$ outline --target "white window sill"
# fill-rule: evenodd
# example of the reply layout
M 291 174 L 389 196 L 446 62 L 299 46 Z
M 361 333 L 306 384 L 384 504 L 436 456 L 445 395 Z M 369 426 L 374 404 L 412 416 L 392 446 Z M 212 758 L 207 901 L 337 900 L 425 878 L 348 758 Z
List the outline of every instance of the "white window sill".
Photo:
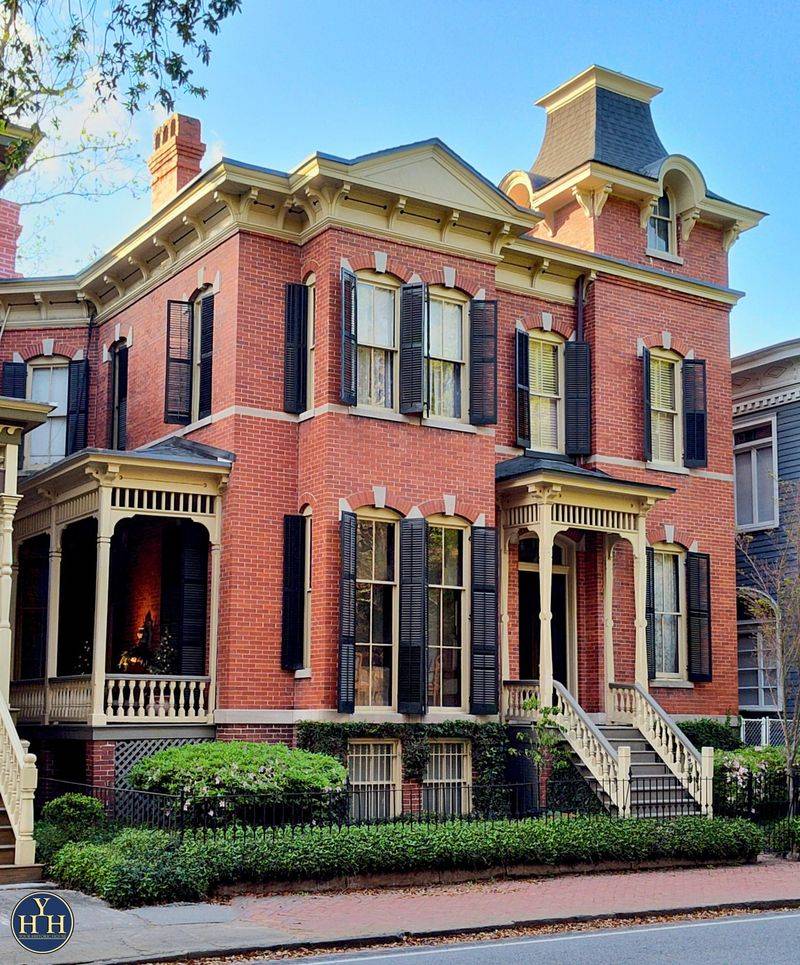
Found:
M 478 427 L 470 424 L 438 417 L 421 418 L 421 424 L 427 427 L 478 434 Z
M 668 262 L 677 265 L 684 265 L 684 259 L 672 253 L 650 248 L 646 248 L 646 255 L 649 257 Z
M 735 527 L 738 533 L 751 533 L 772 531 L 779 528 L 779 522 L 768 522 L 770 523 L 744 525 Z
M 444 418 L 432 417 L 425 417 L 417 415 L 407 415 L 388 409 L 373 408 L 365 406 L 354 406 L 348 408 L 349 414 L 360 417 L 407 424 L 412 425 L 420 425 L 432 428 L 478 434 L 478 427 L 470 424 Z
M 302 668 L 295 671 L 294 674 L 295 679 L 311 679 L 312 675 L 311 668 Z
M 680 475 L 692 475 L 689 468 L 672 463 L 662 463 L 654 461 L 647 461 L 644 466 L 649 470 Z
M 694 689 L 694 683 L 687 680 L 663 678 L 657 678 L 649 682 L 650 688 L 681 689 Z

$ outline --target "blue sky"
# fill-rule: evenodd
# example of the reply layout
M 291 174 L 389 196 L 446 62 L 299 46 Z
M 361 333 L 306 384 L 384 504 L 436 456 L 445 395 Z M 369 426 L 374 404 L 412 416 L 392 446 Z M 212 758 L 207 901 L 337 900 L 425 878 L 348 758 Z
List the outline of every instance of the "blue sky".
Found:
M 213 43 L 212 65 L 197 76 L 210 89 L 206 101 L 180 99 L 176 109 L 201 118 L 208 157 L 223 155 L 286 170 L 316 149 L 347 157 L 437 135 L 495 183 L 510 169 L 530 167 L 541 140 L 545 113 L 532 105 L 536 98 L 590 64 L 598 63 L 664 87 L 652 105 L 657 128 L 668 151 L 689 155 L 700 167 L 711 189 L 735 201 L 770 213 L 760 226 L 741 237 L 731 251 L 731 285 L 748 293 L 732 314 L 733 348 L 736 353 L 800 335 L 792 257 L 800 208 L 793 170 L 800 148 L 798 89 L 800 6 L 792 3 L 712 2 L 564 2 L 552 5 L 502 2 L 349 2 L 243 0 L 243 13 L 227 23 Z M 149 200 L 120 194 L 96 203 L 76 198 L 60 208 L 37 273 L 72 271 L 115 242 L 149 213 Z M 142 156 L 149 154 L 152 117 L 137 120 Z

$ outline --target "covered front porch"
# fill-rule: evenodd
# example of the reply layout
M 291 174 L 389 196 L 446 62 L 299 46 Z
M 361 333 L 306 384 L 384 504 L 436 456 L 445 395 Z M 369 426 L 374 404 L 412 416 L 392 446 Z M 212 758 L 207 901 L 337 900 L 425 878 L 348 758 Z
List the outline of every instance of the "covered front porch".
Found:
M 552 705 L 563 688 L 597 720 L 611 720 L 619 708 L 618 682 L 637 685 L 648 691 L 647 594 L 647 516 L 652 507 L 672 494 L 669 488 L 616 479 L 554 458 L 525 456 L 498 465 L 497 491 L 501 512 L 501 644 L 503 681 L 502 707 L 505 718 L 515 718 L 535 687 L 539 702 Z
M 87 450 L 25 481 L 14 545 L 15 586 L 11 704 L 21 725 L 210 724 L 214 712 L 220 575 L 221 497 L 234 459 L 231 453 L 173 438 L 144 450 L 129 452 Z

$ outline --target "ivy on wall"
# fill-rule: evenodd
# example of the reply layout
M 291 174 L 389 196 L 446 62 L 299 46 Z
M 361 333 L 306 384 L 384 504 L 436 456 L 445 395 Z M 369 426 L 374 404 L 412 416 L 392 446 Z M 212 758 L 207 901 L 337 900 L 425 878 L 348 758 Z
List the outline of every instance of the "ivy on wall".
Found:
M 332 755 L 346 764 L 348 742 L 354 739 L 399 740 L 401 744 L 403 776 L 407 781 L 422 781 L 426 772 L 429 755 L 429 741 L 437 739 L 458 739 L 471 742 L 472 758 L 472 784 L 477 785 L 503 785 L 506 781 L 506 759 L 511 746 L 506 728 L 502 724 L 455 720 L 432 724 L 406 723 L 333 722 L 301 721 L 297 726 L 297 741 L 300 748 Z

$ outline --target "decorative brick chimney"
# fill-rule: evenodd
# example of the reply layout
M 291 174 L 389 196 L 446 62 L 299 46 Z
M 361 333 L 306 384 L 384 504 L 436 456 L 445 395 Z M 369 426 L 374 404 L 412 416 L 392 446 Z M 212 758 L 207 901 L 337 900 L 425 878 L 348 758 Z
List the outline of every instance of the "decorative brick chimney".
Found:
M 147 163 L 151 174 L 151 194 L 152 210 L 156 211 L 167 203 L 190 181 L 200 173 L 205 147 L 201 140 L 201 124 L 198 119 L 179 114 L 172 114 L 154 132 L 154 150 Z
M 22 229 L 20 222 L 20 205 L 6 200 L 0 200 L 0 278 L 15 278 L 20 276 L 16 269 L 17 244 Z

